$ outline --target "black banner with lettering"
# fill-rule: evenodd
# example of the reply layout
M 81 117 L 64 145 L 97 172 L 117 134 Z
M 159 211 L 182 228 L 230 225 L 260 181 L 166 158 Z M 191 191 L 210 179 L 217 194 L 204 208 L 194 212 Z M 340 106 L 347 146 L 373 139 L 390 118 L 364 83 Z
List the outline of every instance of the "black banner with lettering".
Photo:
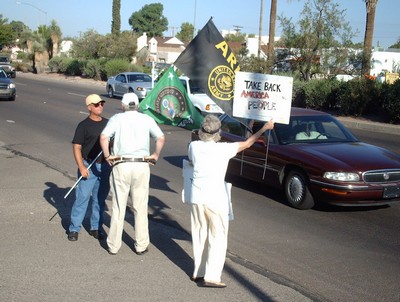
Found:
M 176 60 L 174 64 L 194 82 L 194 86 L 204 89 L 208 96 L 228 114 L 232 116 L 232 106 L 234 94 L 234 84 L 235 72 L 241 70 L 235 56 L 230 49 L 228 45 L 216 27 L 211 18 L 207 23 Z

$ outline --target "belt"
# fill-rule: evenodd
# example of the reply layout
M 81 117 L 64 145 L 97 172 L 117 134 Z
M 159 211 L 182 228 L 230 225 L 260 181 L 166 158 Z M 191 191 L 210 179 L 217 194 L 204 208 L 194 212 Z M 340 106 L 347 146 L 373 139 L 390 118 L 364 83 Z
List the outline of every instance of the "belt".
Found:
M 132 162 L 146 162 L 148 161 L 143 158 L 145 157 L 137 158 L 131 157 L 119 156 L 121 157 L 116 157 L 112 159 L 115 163 L 115 161 Z

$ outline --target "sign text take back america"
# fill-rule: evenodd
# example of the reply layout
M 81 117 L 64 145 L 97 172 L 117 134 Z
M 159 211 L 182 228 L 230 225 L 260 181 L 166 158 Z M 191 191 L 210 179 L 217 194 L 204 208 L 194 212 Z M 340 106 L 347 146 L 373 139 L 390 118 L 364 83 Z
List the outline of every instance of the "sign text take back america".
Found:
M 237 71 L 235 77 L 235 83 L 233 107 L 233 116 L 238 117 L 263 121 L 267 121 L 273 118 L 276 123 L 289 124 L 292 96 L 293 78 L 281 76 L 244 72 Z

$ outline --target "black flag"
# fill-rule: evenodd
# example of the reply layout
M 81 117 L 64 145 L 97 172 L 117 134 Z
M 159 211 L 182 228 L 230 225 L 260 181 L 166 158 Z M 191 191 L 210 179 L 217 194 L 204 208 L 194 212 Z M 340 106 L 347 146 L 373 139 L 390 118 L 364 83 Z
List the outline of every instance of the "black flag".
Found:
M 189 77 L 193 81 L 195 86 L 199 87 L 205 90 L 209 97 L 228 114 L 232 115 L 232 106 L 234 94 L 234 84 L 235 72 L 241 70 L 235 56 L 211 19 L 210 19 L 198 34 L 176 60 L 175 65 Z

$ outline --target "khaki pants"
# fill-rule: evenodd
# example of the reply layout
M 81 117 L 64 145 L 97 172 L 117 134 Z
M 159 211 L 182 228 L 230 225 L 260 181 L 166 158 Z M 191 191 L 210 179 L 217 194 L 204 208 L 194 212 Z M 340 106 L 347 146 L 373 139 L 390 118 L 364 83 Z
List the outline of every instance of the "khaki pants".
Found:
M 207 281 L 221 282 L 222 271 L 224 266 L 227 248 L 228 232 L 229 222 L 227 209 L 220 209 L 205 205 L 197 204 L 191 204 L 191 226 L 193 250 L 194 262 L 194 268 L 193 277 L 203 277 Z
M 124 224 L 127 202 L 130 193 L 131 195 L 134 213 L 135 227 L 135 248 L 137 252 L 142 252 L 147 248 L 150 242 L 148 224 L 148 201 L 149 191 L 150 169 L 148 163 L 134 162 L 127 162 L 115 165 L 112 170 L 110 177 L 110 184 L 112 196 L 112 213 L 109 234 L 107 238 L 107 242 L 110 252 L 117 253 L 121 246 L 122 242 L 122 235 Z

